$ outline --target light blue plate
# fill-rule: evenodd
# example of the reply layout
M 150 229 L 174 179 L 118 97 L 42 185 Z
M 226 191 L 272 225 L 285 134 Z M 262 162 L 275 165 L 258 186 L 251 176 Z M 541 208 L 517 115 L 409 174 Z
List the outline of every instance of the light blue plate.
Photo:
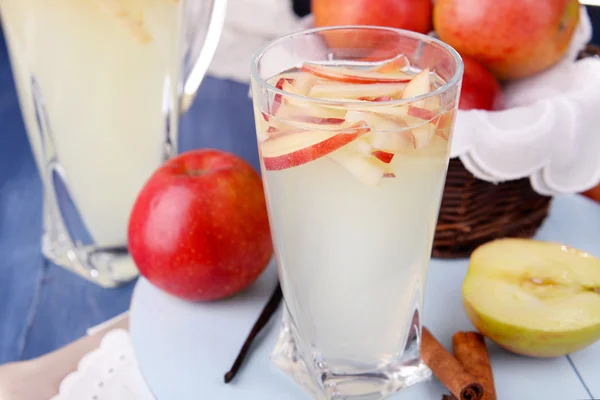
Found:
M 163 293 L 141 278 L 134 292 L 131 310 L 131 330 L 134 346 L 145 378 L 159 400 L 238 400 L 309 400 L 308 396 L 289 378 L 271 364 L 269 357 L 277 338 L 280 314 L 276 315 L 267 329 L 257 342 L 245 366 L 231 385 L 223 384 L 223 375 L 229 369 L 248 333 L 276 284 L 276 271 L 273 263 L 251 289 L 230 301 L 208 304 L 192 304 L 181 301 Z M 499 400 L 580 400 L 600 397 L 600 342 L 571 356 L 551 359 L 537 359 L 522 357 L 509 353 L 489 342 L 489 347 Z M 468 259 L 450 261 L 432 260 L 428 277 L 424 316 L 425 324 L 447 348 L 451 349 L 451 337 L 456 331 L 474 329 L 463 311 L 460 290 L 467 269 Z M 539 239 L 562 242 L 600 256 L 600 206 L 580 196 L 561 196 L 554 200 L 549 218 L 536 236 Z M 429 382 L 409 388 L 393 399 L 441 400 L 441 394 L 449 392 L 434 378 Z

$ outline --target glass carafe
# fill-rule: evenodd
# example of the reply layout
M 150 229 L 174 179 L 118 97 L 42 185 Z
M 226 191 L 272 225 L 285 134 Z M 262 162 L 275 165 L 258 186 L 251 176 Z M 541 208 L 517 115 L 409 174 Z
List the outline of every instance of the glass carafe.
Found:
M 127 225 L 131 208 L 139 191 L 151 173 L 166 160 L 177 153 L 179 117 L 191 103 L 214 54 L 224 21 L 226 0 L 0 0 L 0 10 L 22 114 L 43 185 L 44 228 L 42 242 L 42 252 L 46 258 L 102 286 L 113 287 L 129 281 L 137 276 L 137 270 L 127 253 Z

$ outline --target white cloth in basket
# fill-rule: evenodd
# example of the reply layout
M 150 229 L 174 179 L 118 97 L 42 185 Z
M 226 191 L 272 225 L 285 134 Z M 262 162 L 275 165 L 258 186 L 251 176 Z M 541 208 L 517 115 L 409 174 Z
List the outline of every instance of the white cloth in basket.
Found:
M 508 109 L 500 112 L 487 112 L 479 110 L 462 111 L 458 113 L 452 150 L 452 157 L 459 157 L 468 170 L 480 179 L 495 182 L 530 177 L 533 188 L 541 194 L 575 193 L 585 190 L 600 182 L 600 61 L 598 57 L 576 61 L 577 55 L 591 39 L 592 29 L 587 12 L 582 7 L 580 25 L 563 60 L 552 68 L 532 77 L 508 84 L 504 90 Z

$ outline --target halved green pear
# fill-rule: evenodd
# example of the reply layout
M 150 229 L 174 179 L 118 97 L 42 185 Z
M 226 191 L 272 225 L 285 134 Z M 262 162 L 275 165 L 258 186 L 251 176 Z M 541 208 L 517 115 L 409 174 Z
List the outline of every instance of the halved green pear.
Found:
M 480 246 L 471 255 L 469 269 L 462 288 L 463 301 L 467 315 L 478 330 L 486 336 L 506 349 L 518 354 L 536 357 L 555 357 L 579 350 L 600 339 L 600 259 L 582 251 L 556 243 L 538 241 L 530 239 L 499 239 Z

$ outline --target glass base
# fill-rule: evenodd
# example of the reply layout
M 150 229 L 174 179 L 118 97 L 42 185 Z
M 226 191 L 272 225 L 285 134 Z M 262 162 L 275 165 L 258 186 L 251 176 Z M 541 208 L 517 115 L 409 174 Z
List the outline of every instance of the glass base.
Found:
M 126 248 L 99 248 L 92 246 L 72 246 L 71 242 L 64 235 L 53 235 L 46 232 L 42 239 L 42 253 L 46 259 L 104 288 L 115 288 L 127 283 L 136 278 L 139 274 L 134 262 L 128 254 Z
M 136 278 L 139 274 L 137 267 L 129 255 L 126 246 L 99 247 L 94 244 L 90 237 L 70 195 L 64 171 L 55 152 L 54 139 L 39 85 L 35 76 L 31 76 L 30 80 L 39 138 L 33 134 L 30 138 L 39 166 L 44 191 L 43 206 L 43 218 L 42 253 L 46 259 L 102 287 L 111 288 L 120 286 Z M 34 142 L 39 145 L 40 152 L 36 154 Z
M 283 321 L 277 344 L 271 356 L 272 362 L 282 371 L 296 381 L 314 400 L 378 400 L 387 398 L 410 386 L 430 379 L 432 375 L 431 371 L 418 356 L 400 364 L 387 365 L 373 371 L 350 374 L 335 374 L 319 358 L 314 352 L 302 352 L 300 343 L 291 324 L 287 309 L 284 307 Z
M 46 259 L 104 288 L 115 288 L 127 283 L 139 276 L 137 267 L 128 253 L 126 245 L 110 246 L 99 246 L 93 242 L 70 196 L 62 178 L 63 174 L 60 165 L 55 162 L 49 164 L 46 173 L 43 210 L 44 220 L 44 228 L 42 238 L 42 253 Z

